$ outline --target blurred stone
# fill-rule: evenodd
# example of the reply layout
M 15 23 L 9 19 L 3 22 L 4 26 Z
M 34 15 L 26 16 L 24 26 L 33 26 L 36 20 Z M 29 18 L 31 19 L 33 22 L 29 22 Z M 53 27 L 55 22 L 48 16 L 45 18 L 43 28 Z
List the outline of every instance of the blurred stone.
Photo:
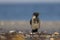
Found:
M 23 34 L 18 34 L 14 35 L 11 39 L 12 40 L 25 40 L 25 38 Z

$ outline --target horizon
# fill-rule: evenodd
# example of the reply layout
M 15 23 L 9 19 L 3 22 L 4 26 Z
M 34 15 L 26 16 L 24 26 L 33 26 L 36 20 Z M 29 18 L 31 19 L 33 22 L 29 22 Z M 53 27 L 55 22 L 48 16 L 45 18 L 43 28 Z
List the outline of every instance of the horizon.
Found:
M 60 3 L 60 0 L 0 0 L 0 3 Z

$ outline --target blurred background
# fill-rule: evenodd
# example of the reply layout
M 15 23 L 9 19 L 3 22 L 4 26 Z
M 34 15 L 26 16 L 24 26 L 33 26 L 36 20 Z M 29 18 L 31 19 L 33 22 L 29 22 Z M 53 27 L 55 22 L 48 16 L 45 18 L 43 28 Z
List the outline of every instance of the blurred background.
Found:
M 39 12 L 40 13 L 39 19 L 40 18 L 40 22 L 42 23 L 40 24 L 41 25 L 39 31 L 47 31 L 48 33 L 52 33 L 54 32 L 57 31 L 57 32 L 60 32 L 60 4 L 58 0 L 57 1 L 55 0 L 55 3 L 54 0 L 51 0 L 51 1 L 49 0 L 49 1 L 46 0 L 44 1 L 42 0 L 43 1 L 35 0 L 35 1 L 34 0 L 33 1 L 32 0 L 31 1 L 28 1 L 26 0 L 24 1 L 24 0 L 22 1 L 21 0 L 11 0 L 11 1 L 8 1 L 8 0 L 0 0 L 0 32 L 7 32 L 8 30 L 21 30 L 25 32 L 28 32 L 31 31 L 31 26 L 30 26 L 29 22 L 32 16 L 33 12 Z M 26 1 L 27 1 L 27 2 Z M 27 31 L 28 30 L 28 31 Z

